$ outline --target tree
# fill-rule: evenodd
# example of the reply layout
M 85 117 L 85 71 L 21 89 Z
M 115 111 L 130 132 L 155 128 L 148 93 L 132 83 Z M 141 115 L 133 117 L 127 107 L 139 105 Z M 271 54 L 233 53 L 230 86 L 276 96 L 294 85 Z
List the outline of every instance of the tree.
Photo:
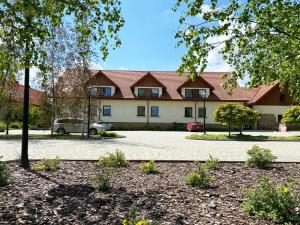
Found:
M 215 121 L 223 124 L 228 125 L 229 131 L 229 136 L 231 136 L 231 126 L 233 125 L 238 126 L 240 130 L 240 134 L 242 134 L 242 126 L 246 124 L 251 124 L 255 123 L 258 119 L 259 117 L 258 113 L 254 110 L 248 107 L 238 104 L 228 103 L 224 103 L 226 104 L 219 105 L 217 109 L 214 111 L 213 116 Z
M 44 123 L 43 126 L 48 126 L 47 117 L 43 116 L 51 116 L 51 125 L 50 123 L 51 131 L 51 136 L 53 136 L 53 127 L 57 109 L 58 103 L 58 98 L 56 89 L 55 85 L 58 80 L 59 76 L 61 76 L 66 68 L 71 64 L 69 56 L 72 56 L 78 52 L 74 52 L 73 44 L 74 42 L 73 37 L 76 32 L 70 24 L 66 23 L 58 27 L 53 27 L 56 34 L 55 38 L 48 39 L 44 44 L 43 48 L 47 54 L 45 60 L 45 65 L 46 69 L 38 73 L 38 77 L 40 81 L 41 88 L 44 92 L 48 94 L 49 98 L 49 102 L 45 100 L 43 103 L 42 114 L 43 119 Z M 49 103 L 51 103 L 51 113 L 49 110 Z
M 282 123 L 286 125 L 300 125 L 300 106 L 294 106 L 284 112 L 283 114 Z
M 22 144 L 21 161 L 20 165 L 25 168 L 30 168 L 28 157 L 28 124 L 29 102 L 29 83 L 30 67 L 37 66 L 40 70 L 44 70 L 44 61 L 46 54 L 42 47 L 46 39 L 50 39 L 55 37 L 55 31 L 51 28 L 60 26 L 64 20 L 66 15 L 73 19 L 76 25 L 76 30 L 84 36 L 88 36 L 100 44 L 100 49 L 104 59 L 107 57 L 111 41 L 113 48 L 118 47 L 121 43 L 117 34 L 124 23 L 120 13 L 120 0 L 110 0 L 102 1 L 96 0 L 92 1 L 88 0 L 76 1 L 64 0 L 60 1 L 46 0 L 25 0 L 23 1 L 15 0 L 9 1 L 0 1 L 0 32 L 1 30 L 0 42 L 8 43 L 10 48 L 17 49 L 21 49 L 21 54 L 16 54 L 15 51 L 9 51 L 1 52 L 0 57 L 4 59 L 4 64 L 0 68 L 11 68 L 10 58 L 18 59 L 19 64 L 18 68 L 25 70 L 24 77 L 24 92 L 23 121 Z M 85 22 L 83 27 L 82 22 L 83 18 L 88 18 Z M 1 71 L 1 77 L 5 76 L 5 72 Z M 81 41 L 85 41 L 84 37 Z
M 232 66 L 233 71 L 225 85 L 225 87 L 235 88 L 237 79 L 242 79 L 246 76 L 250 77 L 249 87 L 251 87 L 262 84 L 268 84 L 275 80 L 279 80 L 282 86 L 288 85 L 291 96 L 298 101 L 300 100 L 300 59 L 300 13 L 299 0 L 255 0 L 247 1 L 231 0 L 225 5 L 223 1 L 213 0 L 208 2 L 201 0 L 178 0 L 174 8 L 175 12 L 181 6 L 186 8 L 179 21 L 181 27 L 175 36 L 178 40 L 178 45 L 185 45 L 187 48 L 187 52 L 182 58 L 182 63 L 179 69 L 181 73 L 188 72 L 194 77 L 201 75 L 207 66 L 208 55 L 211 51 L 216 50 L 220 52 L 227 63 Z
M 9 133 L 9 127 L 11 123 L 12 122 L 16 120 L 20 117 L 22 109 L 21 108 L 21 103 L 22 103 L 20 94 L 17 90 L 17 83 L 8 81 L 3 81 L 2 84 L 2 91 L 0 91 L 0 120 L 1 120 L 5 123 L 6 127 L 6 135 L 10 134 Z

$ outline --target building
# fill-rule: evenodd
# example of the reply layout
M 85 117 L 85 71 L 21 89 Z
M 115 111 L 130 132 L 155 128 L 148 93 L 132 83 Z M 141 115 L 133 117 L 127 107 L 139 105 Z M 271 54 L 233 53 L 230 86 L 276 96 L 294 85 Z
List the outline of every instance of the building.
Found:
M 93 120 L 101 120 L 114 123 L 115 127 L 132 128 L 141 128 L 147 126 L 158 126 L 164 128 L 171 127 L 177 125 L 181 126 L 191 121 L 197 121 L 202 122 L 206 115 L 207 128 L 220 128 L 222 125 L 215 122 L 212 116 L 214 110 L 222 103 L 229 102 L 246 105 L 256 110 L 262 115 L 256 126 L 259 129 L 275 129 L 282 118 L 282 113 L 292 105 L 292 101 L 286 89 L 282 91 L 279 86 L 279 82 L 275 82 L 267 86 L 260 86 L 249 90 L 238 86 L 230 96 L 222 86 L 225 81 L 223 77 L 226 73 L 220 72 L 207 72 L 193 82 L 175 72 L 141 71 L 100 70 L 92 72 L 91 78 L 87 84 L 91 91 L 92 101 L 91 112 Z M 204 101 L 203 96 L 206 96 L 206 113 L 204 107 Z

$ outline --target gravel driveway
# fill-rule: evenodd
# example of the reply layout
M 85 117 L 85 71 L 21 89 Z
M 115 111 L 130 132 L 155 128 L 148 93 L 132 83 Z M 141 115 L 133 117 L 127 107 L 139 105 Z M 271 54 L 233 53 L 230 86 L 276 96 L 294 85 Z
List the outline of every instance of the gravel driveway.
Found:
M 209 154 L 219 158 L 222 161 L 244 161 L 247 156 L 245 151 L 255 144 L 264 147 L 270 148 L 278 158 L 278 161 L 287 162 L 300 162 L 300 142 L 251 142 L 229 141 L 211 141 L 191 140 L 185 139 L 187 132 L 142 131 L 119 131 L 118 133 L 126 136 L 126 138 L 101 140 L 30 140 L 29 145 L 29 155 L 31 159 L 40 159 L 44 157 L 50 158 L 57 156 L 61 159 L 80 160 L 93 160 L 108 152 L 113 152 L 117 149 L 121 149 L 126 155 L 127 159 L 132 160 L 180 160 L 188 161 L 203 160 L 207 159 Z M 4 160 L 12 160 L 17 159 L 20 154 L 21 140 L 0 140 L 0 156 L 2 155 Z M 267 133 L 253 132 L 252 135 L 277 135 L 280 133 Z M 299 135 L 299 133 L 288 132 L 280 135 Z M 37 133 L 48 133 L 48 131 L 38 131 Z M 20 131 L 15 131 L 12 133 L 17 133 Z

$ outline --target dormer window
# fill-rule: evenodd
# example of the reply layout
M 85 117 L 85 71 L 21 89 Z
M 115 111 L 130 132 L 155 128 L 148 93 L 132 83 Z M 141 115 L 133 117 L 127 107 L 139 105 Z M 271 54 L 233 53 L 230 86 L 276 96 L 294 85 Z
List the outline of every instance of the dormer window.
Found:
M 206 96 L 207 90 L 204 88 L 187 88 L 185 89 L 184 90 L 184 97 L 187 98 L 203 98 L 203 96 Z
M 112 96 L 111 91 L 111 87 L 103 87 L 102 91 L 102 95 L 105 96 Z
M 138 97 L 145 97 L 146 95 L 146 88 L 138 88 Z
M 157 88 L 152 88 L 151 91 L 151 96 L 154 97 L 159 97 L 159 89 Z

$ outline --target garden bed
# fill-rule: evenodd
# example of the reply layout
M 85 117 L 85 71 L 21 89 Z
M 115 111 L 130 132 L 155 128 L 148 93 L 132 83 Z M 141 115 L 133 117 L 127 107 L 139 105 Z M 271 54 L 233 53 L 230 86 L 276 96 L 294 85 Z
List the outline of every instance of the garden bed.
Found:
M 256 136 L 252 135 L 248 135 L 232 134 L 231 136 L 224 134 L 191 134 L 186 136 L 187 139 L 197 140 L 201 140 L 220 141 L 289 141 L 300 142 L 300 136 L 270 136 L 258 135 Z
M 132 205 L 136 205 L 139 212 L 157 224 L 274 224 L 268 221 L 261 221 L 252 217 L 248 217 L 243 214 L 240 206 L 243 200 L 243 194 L 245 189 L 257 184 L 256 178 L 263 175 L 269 177 L 274 181 L 285 182 L 289 176 L 300 180 L 300 164 L 275 164 L 271 170 L 261 170 L 247 167 L 241 163 L 222 163 L 219 170 L 210 172 L 217 178 L 215 185 L 211 189 L 201 190 L 186 185 L 184 181 L 186 174 L 195 168 L 194 163 L 157 163 L 162 173 L 154 175 L 141 173 L 139 163 L 130 163 L 130 168 L 122 168 L 112 180 L 112 187 L 109 191 L 97 192 L 90 186 L 89 177 L 93 171 L 94 163 L 90 162 L 73 162 L 61 161 L 59 170 L 55 172 L 39 172 L 23 170 L 12 162 L 8 164 L 13 173 L 9 186 L 0 187 L 0 224 L 119 224 L 122 219 L 129 212 Z M 296 191 L 300 193 L 300 186 L 296 185 Z

